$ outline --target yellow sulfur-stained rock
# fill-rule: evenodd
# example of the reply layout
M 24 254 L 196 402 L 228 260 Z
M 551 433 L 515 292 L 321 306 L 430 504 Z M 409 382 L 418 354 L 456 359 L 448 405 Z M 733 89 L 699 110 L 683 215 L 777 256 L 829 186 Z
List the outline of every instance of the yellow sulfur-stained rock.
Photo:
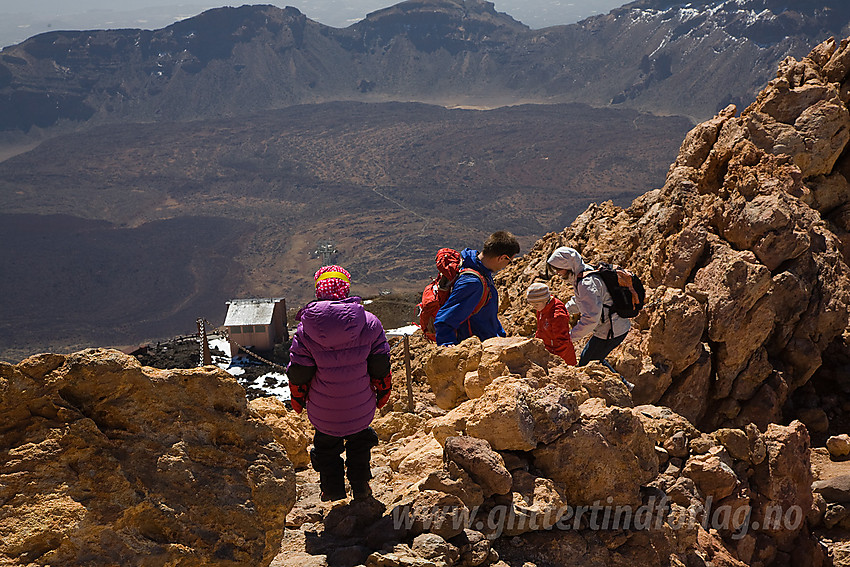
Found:
M 90 349 L 63 357 L 41 356 L 14 366 L 0 363 L 0 419 L 5 426 L 0 435 L 0 502 L 0 557 L 15 557 L 20 565 L 35 562 L 56 565 L 177 564 L 184 565 L 235 564 L 269 565 L 279 549 L 286 515 L 295 502 L 294 468 L 269 428 L 251 415 L 243 390 L 229 374 L 213 366 L 188 370 L 158 370 L 141 366 L 135 359 L 114 350 Z
M 425 372 L 428 383 L 436 397 L 436 405 L 443 409 L 448 410 L 453 408 L 466 399 L 464 380 L 468 372 L 472 372 L 478 369 L 482 354 L 481 342 L 474 336 L 457 345 L 438 349 L 425 363 Z
M 549 478 L 565 486 L 570 505 L 591 505 L 597 500 L 614 505 L 629 505 L 636 506 L 640 504 L 640 487 L 658 475 L 658 462 L 653 443 L 647 435 L 635 410 L 628 408 L 606 407 L 588 402 L 582 404 L 582 418 L 563 435 L 551 443 L 540 447 L 533 451 L 536 466 Z
M 390 442 L 414 435 L 421 429 L 426 420 L 417 414 L 405 412 L 396 412 L 394 411 L 375 418 L 371 425 L 378 435 L 380 440 Z
M 425 427 L 441 445 L 444 445 L 446 439 L 451 436 L 462 434 L 466 431 L 467 423 L 475 410 L 475 402 L 472 400 L 467 400 L 444 415 L 430 419 L 426 423 Z
M 310 465 L 310 460 L 308 448 L 312 441 L 314 430 L 305 412 L 299 414 L 287 408 L 282 401 L 274 397 L 266 397 L 249 401 L 249 408 L 252 414 L 270 427 L 276 439 L 285 449 L 288 457 L 296 469 L 301 469 Z

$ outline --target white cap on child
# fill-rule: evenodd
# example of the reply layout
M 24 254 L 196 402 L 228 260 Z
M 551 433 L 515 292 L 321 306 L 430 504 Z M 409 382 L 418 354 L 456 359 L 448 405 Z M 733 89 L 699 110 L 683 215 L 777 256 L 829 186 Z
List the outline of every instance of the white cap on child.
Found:
M 544 283 L 532 283 L 526 291 L 526 299 L 534 308 L 538 310 L 543 308 L 550 300 L 550 291 L 548 286 Z

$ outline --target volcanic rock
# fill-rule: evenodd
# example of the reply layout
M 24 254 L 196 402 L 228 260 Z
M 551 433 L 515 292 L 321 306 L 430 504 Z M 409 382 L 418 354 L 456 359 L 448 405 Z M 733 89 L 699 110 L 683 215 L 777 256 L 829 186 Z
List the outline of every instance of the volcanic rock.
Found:
M 689 459 L 683 471 L 684 475 L 694 480 L 701 493 L 705 498 L 710 497 L 715 501 L 719 501 L 732 494 L 738 484 L 738 479 L 733 469 L 716 454 L 705 454 L 695 456 Z
M 444 447 L 445 458 L 454 462 L 469 474 L 472 479 L 484 489 L 484 495 L 505 494 L 510 491 L 512 482 L 511 475 L 505 467 L 502 457 L 492 449 L 487 441 L 467 436 L 462 437 L 449 437 L 446 441 Z
M 427 379 L 432 391 L 436 394 L 436 405 L 443 409 L 451 409 L 466 398 L 464 382 L 467 373 L 477 369 L 482 355 L 481 342 L 474 336 L 457 345 L 441 349 L 426 362 L 425 369 Z
M 159 564 L 178 563 L 182 565 L 237 564 L 269 565 L 279 549 L 286 515 L 295 502 L 294 469 L 268 427 L 251 416 L 244 391 L 230 375 L 215 367 L 165 371 L 141 366 L 134 358 L 112 350 L 92 349 L 65 356 L 40 354 L 14 366 L 0 363 L 0 402 L 2 462 L 0 466 L 0 531 L 0 555 L 19 564 L 144 564 L 138 558 L 145 557 Z
M 534 475 L 524 470 L 519 470 L 512 473 L 513 481 L 511 490 L 512 494 L 512 507 L 509 513 L 504 536 L 514 536 L 533 531 L 552 529 L 566 513 L 568 504 L 567 491 L 563 485 L 548 478 Z
M 305 413 L 298 414 L 287 408 L 285 404 L 277 398 L 273 397 L 256 398 L 249 402 L 249 408 L 253 416 L 263 421 L 272 431 L 276 440 L 286 451 L 288 457 L 297 470 L 309 466 L 310 462 L 308 448 L 312 442 L 313 429 Z
M 506 377 L 496 381 L 486 388 L 483 396 L 472 401 L 469 408 L 470 414 L 465 420 L 465 432 L 470 435 L 487 440 L 494 449 L 527 451 L 535 448 L 542 443 L 550 443 L 566 432 L 579 417 L 578 400 L 581 395 L 549 385 L 542 388 L 535 388 L 532 382 L 516 378 Z
M 767 451 L 766 459 L 760 464 L 753 467 L 755 473 L 750 480 L 750 486 L 754 497 L 753 521 L 759 523 L 762 532 L 770 534 L 782 549 L 790 546 L 800 533 L 804 526 L 803 522 L 794 522 L 796 512 L 801 514 L 800 519 L 804 518 L 812 505 L 812 477 L 809 435 L 802 423 L 795 421 L 787 426 L 770 424 L 763 437 Z M 777 520 L 776 511 L 781 511 L 782 520 Z
M 420 430 L 425 421 L 423 417 L 413 413 L 394 411 L 375 418 L 371 425 L 378 435 L 381 441 L 392 441 L 412 436 Z
M 590 505 L 597 500 L 613 505 L 640 505 L 639 488 L 658 475 L 658 461 L 651 441 L 647 435 L 638 416 L 634 410 L 627 408 L 587 406 L 587 401 L 582 407 L 581 419 L 563 435 L 551 443 L 540 447 L 533 451 L 536 466 L 549 478 L 564 485 L 570 503 L 574 505 Z
M 844 254 L 850 235 L 839 220 L 848 192 L 843 180 L 850 128 L 843 66 L 848 44 L 830 41 L 799 62 L 789 58 L 757 100 L 738 117 L 731 106 L 694 128 L 686 138 L 662 188 L 646 193 L 625 210 L 608 203 L 591 206 L 560 234 L 546 236 L 522 259 L 500 272 L 497 278 L 506 296 L 515 297 L 540 275 L 534 269 L 555 245 L 571 245 L 590 262 L 606 261 L 629 267 L 641 276 L 647 289 L 647 304 L 623 345 L 608 358 L 619 372 L 636 385 L 632 395 L 638 403 L 664 403 L 708 431 L 722 427 L 742 428 L 752 421 L 763 431 L 769 423 L 781 421 L 782 408 L 790 393 L 807 382 L 823 362 L 822 354 L 848 325 L 848 270 Z M 567 300 L 572 290 L 557 276 L 549 282 L 554 294 Z M 509 325 L 522 317 L 512 305 L 504 313 Z
M 495 337 L 482 342 L 482 353 L 477 372 L 476 390 L 470 392 L 467 387 L 467 394 L 470 399 L 483 395 L 483 389 L 497 378 L 511 374 L 527 376 L 532 369 L 538 369 L 532 376 L 545 375 L 547 369 L 550 365 L 550 355 L 546 350 L 542 341 L 534 339 L 523 339 L 516 337 Z
M 457 496 L 469 509 L 479 506 L 484 502 L 484 491 L 480 485 L 475 482 L 469 474 L 452 461 L 448 461 L 444 468 L 431 472 L 419 486 L 419 490 L 431 490 Z
M 836 458 L 845 457 L 850 454 L 850 435 L 846 434 L 840 434 L 842 435 L 833 436 L 827 439 L 826 446 L 831 457 Z
M 828 502 L 837 503 L 850 504 L 850 475 L 840 475 L 826 480 L 814 482 L 812 486 L 814 492 L 821 495 Z

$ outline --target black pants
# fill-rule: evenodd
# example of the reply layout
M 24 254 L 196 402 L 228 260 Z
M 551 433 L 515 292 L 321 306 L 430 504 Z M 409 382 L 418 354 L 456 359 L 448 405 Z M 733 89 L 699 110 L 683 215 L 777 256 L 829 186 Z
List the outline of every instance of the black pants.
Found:
M 628 333 L 623 333 L 622 335 L 609 339 L 602 339 L 593 335 L 583 349 L 580 359 L 577 365 L 579 367 L 587 365 L 590 361 L 604 361 L 607 356 L 611 351 L 622 343 Z
M 326 493 L 333 494 L 345 494 L 345 469 L 347 464 L 347 477 L 352 487 L 359 487 L 367 483 L 372 478 L 370 466 L 371 454 L 371 448 L 379 444 L 378 436 L 371 427 L 367 428 L 357 433 L 343 437 L 336 437 L 316 431 L 313 442 L 314 447 L 311 451 L 311 462 L 313 467 L 320 475 L 321 490 Z M 346 454 L 345 463 L 341 456 L 344 450 Z

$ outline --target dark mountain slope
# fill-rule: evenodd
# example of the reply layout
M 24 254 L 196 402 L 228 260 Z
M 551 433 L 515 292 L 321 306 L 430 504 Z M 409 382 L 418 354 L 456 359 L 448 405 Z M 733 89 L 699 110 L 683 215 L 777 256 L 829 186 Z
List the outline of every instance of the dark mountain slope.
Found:
M 801 57 L 818 41 L 849 29 L 850 10 L 844 0 L 784 4 L 764 0 L 682 3 L 641 1 L 574 25 L 532 30 L 480 0 L 416 0 L 375 12 L 346 29 L 335 29 L 311 21 L 296 9 L 259 6 L 215 9 L 157 31 L 131 30 L 47 33 L 0 51 L 0 130 L 25 130 L 76 121 L 189 119 L 247 113 L 301 103 L 334 100 L 386 101 L 391 100 L 493 106 L 522 102 L 584 102 L 596 105 L 617 104 L 655 112 L 706 117 L 729 102 L 747 103 L 773 74 L 778 61 L 789 55 Z
M 661 182 L 690 122 L 681 118 L 657 117 L 626 110 L 594 109 L 581 105 L 531 105 L 487 111 L 457 110 L 411 103 L 366 104 L 349 102 L 299 106 L 239 118 L 177 123 L 109 125 L 44 141 L 37 149 L 0 163 L 0 225 L 0 267 L 0 357 L 72 345 L 129 343 L 191 332 L 197 316 L 221 323 L 227 299 L 236 296 L 285 296 L 292 306 L 305 302 L 312 293 L 312 275 L 321 261 L 314 253 L 319 240 L 333 239 L 341 262 L 354 274 L 356 293 L 376 294 L 381 290 L 420 291 L 429 277 L 435 251 L 442 246 L 479 246 L 488 233 L 500 227 L 515 232 L 526 247 L 542 234 L 563 227 L 591 202 L 609 198 L 623 204 Z

